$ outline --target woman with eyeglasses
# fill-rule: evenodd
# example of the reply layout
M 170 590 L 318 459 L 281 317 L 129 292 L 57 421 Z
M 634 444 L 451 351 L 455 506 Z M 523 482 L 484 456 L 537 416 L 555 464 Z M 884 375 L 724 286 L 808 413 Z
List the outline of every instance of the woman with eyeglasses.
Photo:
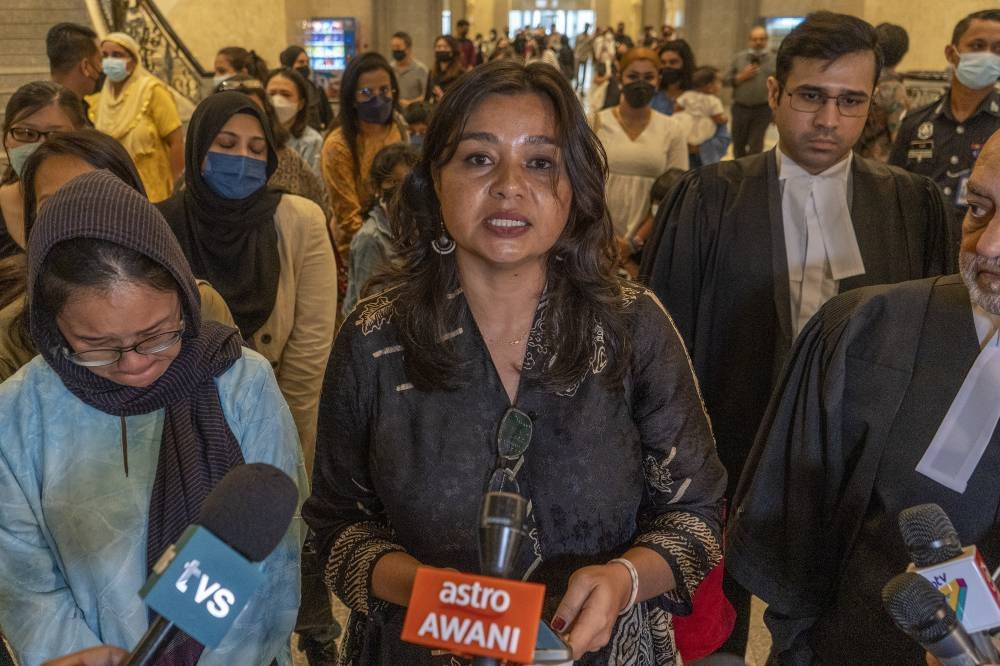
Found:
M 79 98 L 71 91 L 57 84 L 46 81 L 28 83 L 16 90 L 9 99 L 5 111 L 3 127 L 3 145 L 7 158 L 8 165 L 0 183 L 0 259 L 21 254 L 26 246 L 26 237 L 24 225 L 23 193 L 21 181 L 24 164 L 33 152 L 53 134 L 81 128 L 86 125 L 83 107 Z
M 147 71 L 141 61 L 141 50 L 137 42 L 125 33 L 116 32 L 107 34 L 101 43 L 102 65 L 107 81 L 91 109 L 95 128 L 111 136 L 122 143 L 133 159 L 140 174 L 150 200 L 155 203 L 170 197 L 174 183 L 181 175 L 184 165 L 183 128 L 176 104 L 167 86 L 158 78 Z
M 137 593 L 159 558 L 198 515 L 204 497 L 230 469 L 247 462 L 265 462 L 280 468 L 305 490 L 307 483 L 294 425 L 266 359 L 243 347 L 237 330 L 203 320 L 195 280 L 173 234 L 152 203 L 107 170 L 82 174 L 60 189 L 42 207 L 28 243 L 28 318 L 31 337 L 40 354 L 0 387 L 0 534 L 0 624 L 24 666 L 97 644 L 133 647 L 147 629 L 150 614 Z M 263 565 L 265 582 L 217 648 L 207 650 L 187 637 L 170 644 L 164 664 L 290 664 L 289 639 L 297 606 L 301 525 L 297 520 Z
M 158 206 L 177 237 L 196 277 L 207 280 L 223 296 L 246 343 L 269 360 L 297 425 L 308 469 L 312 465 L 318 396 L 333 337 L 337 305 L 336 267 L 322 212 L 313 202 L 266 185 L 278 164 L 271 127 L 263 111 L 244 93 L 228 91 L 210 95 L 195 108 L 188 129 L 184 188 Z
M 340 126 L 328 135 L 322 148 L 321 163 L 323 176 L 329 190 L 334 214 L 331 231 L 340 256 L 349 259 L 350 242 L 363 223 L 363 204 L 373 196 L 369 174 L 374 157 L 384 146 L 408 140 L 405 128 L 399 117 L 398 88 L 394 72 L 386 59 L 378 53 L 370 52 L 362 54 L 350 61 L 341 81 L 339 116 Z
M 385 291 L 362 299 L 340 331 L 328 368 L 321 403 L 313 491 L 302 511 L 327 562 L 327 583 L 352 610 L 343 657 L 355 664 L 454 664 L 456 657 L 401 642 L 400 629 L 418 564 L 477 573 L 479 508 L 487 490 L 519 491 L 530 503 L 514 576 L 546 584 L 545 620 L 567 639 L 577 664 L 635 664 L 640 654 L 653 664 L 677 664 L 670 614 L 690 612 L 692 592 L 721 557 L 719 504 L 726 480 L 682 341 L 653 294 L 615 276 L 616 246 L 604 195 L 605 157 L 566 78 L 551 66 L 498 61 L 474 69 L 455 84 L 431 118 L 423 154 L 394 200 L 398 262 Z

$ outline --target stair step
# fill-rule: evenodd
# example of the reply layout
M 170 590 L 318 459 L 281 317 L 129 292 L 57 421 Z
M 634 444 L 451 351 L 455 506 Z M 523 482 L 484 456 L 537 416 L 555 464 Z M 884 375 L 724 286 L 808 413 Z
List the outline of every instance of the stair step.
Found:
M 72 3 L 71 7 L 62 8 L 38 9 L 39 2 L 30 3 L 34 8 L 20 8 L 6 9 L 0 3 L 0 13 L 3 17 L 5 26 L 20 24 L 36 24 L 43 25 L 47 28 L 56 23 L 65 21 L 76 22 L 85 25 L 90 25 L 89 13 L 78 3 Z
M 29 39 L 33 40 L 44 50 L 45 46 L 44 41 L 48 31 L 53 23 L 21 23 L 17 24 L 8 24 L 3 26 L 3 39 Z
M 49 63 L 46 55 L 43 49 L 32 54 L 8 54 L 3 56 L 3 61 L 7 67 L 14 67 L 38 69 L 47 71 Z
M 5 12 L 11 10 L 36 9 L 40 6 L 39 0 L 0 0 L 0 11 Z M 52 10 L 79 10 L 84 3 L 79 0 L 45 0 L 45 6 Z

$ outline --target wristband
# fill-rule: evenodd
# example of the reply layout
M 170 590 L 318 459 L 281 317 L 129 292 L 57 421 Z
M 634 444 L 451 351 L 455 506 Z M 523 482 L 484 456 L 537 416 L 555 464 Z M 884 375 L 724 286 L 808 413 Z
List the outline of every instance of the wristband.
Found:
M 619 612 L 619 616 L 624 615 L 632 610 L 636 603 L 637 599 L 639 583 L 638 574 L 636 569 L 633 563 L 627 559 L 623 558 L 614 558 L 607 563 L 617 563 L 622 565 L 628 570 L 631 580 L 631 590 L 628 602 L 624 608 Z

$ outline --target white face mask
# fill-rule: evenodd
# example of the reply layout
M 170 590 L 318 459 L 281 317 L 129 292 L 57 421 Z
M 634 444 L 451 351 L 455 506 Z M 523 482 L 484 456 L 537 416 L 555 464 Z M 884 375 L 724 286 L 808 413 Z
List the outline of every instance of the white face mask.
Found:
M 213 88 L 217 88 L 219 85 L 233 76 L 233 74 L 217 74 L 213 76 Z
M 298 105 L 282 95 L 275 94 L 270 96 L 271 103 L 274 108 L 279 121 L 284 125 L 289 125 L 294 119 L 298 112 Z

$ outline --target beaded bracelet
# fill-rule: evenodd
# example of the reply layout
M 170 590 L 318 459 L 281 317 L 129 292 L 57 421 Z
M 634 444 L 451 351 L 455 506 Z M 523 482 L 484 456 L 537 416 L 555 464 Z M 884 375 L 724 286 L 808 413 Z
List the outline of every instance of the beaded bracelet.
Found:
M 607 563 L 618 563 L 624 566 L 629 572 L 631 580 L 631 590 L 628 602 L 624 608 L 619 612 L 619 616 L 624 615 L 632 610 L 636 603 L 637 599 L 639 583 L 638 574 L 636 569 L 633 563 L 627 559 L 623 558 L 614 558 Z

